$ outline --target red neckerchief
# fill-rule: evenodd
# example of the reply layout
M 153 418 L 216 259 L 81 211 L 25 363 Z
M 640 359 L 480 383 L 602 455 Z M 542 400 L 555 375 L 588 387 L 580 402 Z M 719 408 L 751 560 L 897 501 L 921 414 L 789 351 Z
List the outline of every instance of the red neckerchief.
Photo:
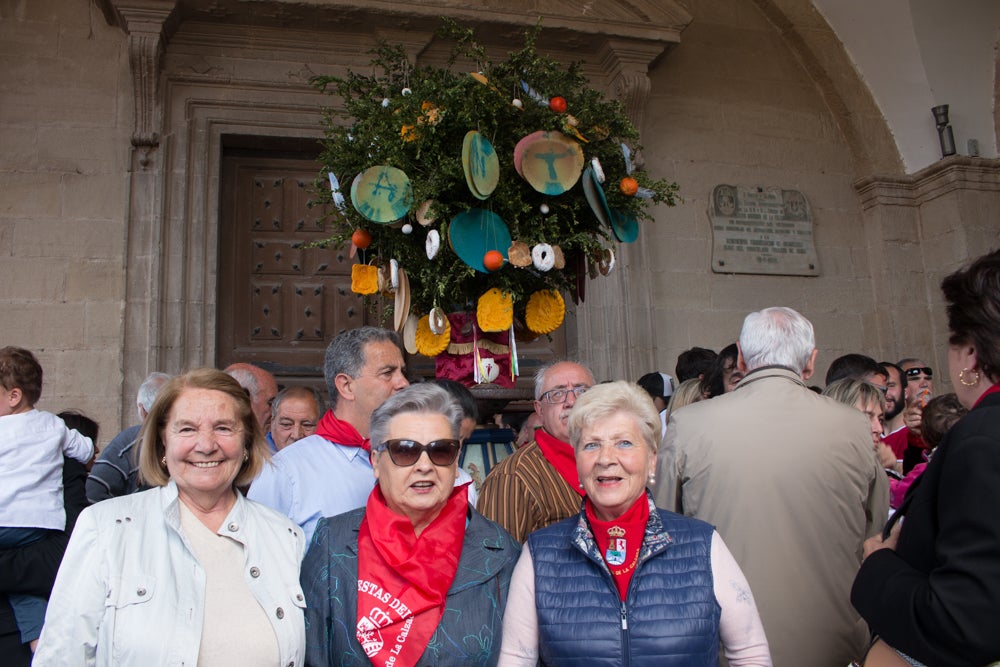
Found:
M 973 407 L 974 408 L 980 404 L 988 395 L 1000 392 L 1000 383 L 996 383 L 986 390 L 977 400 Z
M 375 487 L 368 498 L 365 515 L 360 526 L 358 544 L 358 593 L 356 637 L 372 664 L 378 666 L 408 667 L 417 664 L 444 613 L 446 596 L 456 574 L 464 538 L 468 506 L 467 485 L 454 489 L 441 513 L 416 537 L 410 518 L 394 512 L 388 507 L 379 487 Z
M 606 522 L 596 518 L 590 498 L 585 501 L 586 515 L 593 531 L 596 543 L 613 577 L 622 601 L 626 599 L 629 583 L 636 568 L 649 517 L 649 507 L 647 497 L 644 492 L 625 513 L 614 521 Z
M 336 417 L 333 410 L 327 410 L 317 425 L 316 434 L 333 443 L 351 447 L 359 447 L 369 452 L 371 448 L 370 442 L 367 438 L 363 438 L 353 425 Z
M 575 458 L 575 451 L 571 445 L 556 438 L 542 429 L 536 429 L 535 434 L 535 440 L 546 460 L 554 467 L 557 472 L 568 484 L 574 490 L 582 497 L 586 494 L 580 483 Z

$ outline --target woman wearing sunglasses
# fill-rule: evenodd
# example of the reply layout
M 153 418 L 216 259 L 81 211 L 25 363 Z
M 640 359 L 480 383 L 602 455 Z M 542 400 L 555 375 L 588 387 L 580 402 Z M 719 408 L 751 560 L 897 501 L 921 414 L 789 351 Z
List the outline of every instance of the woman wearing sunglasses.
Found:
M 418 665 L 492 665 L 497 662 L 504 610 L 511 575 L 521 547 L 498 525 L 484 518 L 468 505 L 466 485 L 454 488 L 460 444 L 459 435 L 464 412 L 444 388 L 428 383 L 411 386 L 394 395 L 374 411 L 371 420 L 372 463 L 377 483 L 364 508 L 320 521 L 302 569 L 302 583 L 307 597 L 307 665 L 368 665 L 403 667 Z

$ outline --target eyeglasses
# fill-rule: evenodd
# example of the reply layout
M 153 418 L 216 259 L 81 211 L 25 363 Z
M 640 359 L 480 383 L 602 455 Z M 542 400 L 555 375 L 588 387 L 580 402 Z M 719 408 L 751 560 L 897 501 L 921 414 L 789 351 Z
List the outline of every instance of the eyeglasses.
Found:
M 918 378 L 921 374 L 925 375 L 929 379 L 933 377 L 933 371 L 931 367 L 913 367 L 905 370 L 905 374 L 907 378 Z
M 552 389 L 540 395 L 540 401 L 552 404 L 564 403 L 569 394 L 573 394 L 576 399 L 591 387 L 582 386 L 565 389 Z
M 432 464 L 439 466 L 450 466 L 457 459 L 460 449 L 460 441 L 456 439 L 444 439 L 436 440 L 425 445 L 417 441 L 408 439 L 390 439 L 378 446 L 377 451 L 387 450 L 391 460 L 396 466 L 407 467 L 415 465 L 425 450 Z

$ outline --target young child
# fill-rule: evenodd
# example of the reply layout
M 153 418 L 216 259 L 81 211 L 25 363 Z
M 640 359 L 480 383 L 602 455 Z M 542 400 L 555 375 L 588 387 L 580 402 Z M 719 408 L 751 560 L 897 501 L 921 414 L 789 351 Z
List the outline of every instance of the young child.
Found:
M 921 427 L 921 436 L 927 448 L 926 456 L 928 460 L 949 429 L 968 412 L 953 393 L 938 396 L 930 400 L 923 409 Z M 906 493 L 912 484 L 923 472 L 927 465 L 926 461 L 915 465 L 902 480 L 890 480 L 890 508 L 897 509 L 901 505 Z
M 50 530 L 63 531 L 66 523 L 62 484 L 63 455 L 85 464 L 93 456 L 94 446 L 92 440 L 71 429 L 57 416 L 34 408 L 42 389 L 42 368 L 32 353 L 22 348 L 8 346 L 0 349 L 0 548 L 23 546 L 42 539 Z M 44 618 L 46 601 L 43 597 L 9 594 L 22 641 L 34 649 Z

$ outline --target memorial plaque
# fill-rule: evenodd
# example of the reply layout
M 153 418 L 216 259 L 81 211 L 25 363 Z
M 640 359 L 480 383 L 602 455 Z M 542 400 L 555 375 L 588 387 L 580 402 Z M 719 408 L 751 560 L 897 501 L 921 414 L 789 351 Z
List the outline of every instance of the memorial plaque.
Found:
M 709 211 L 713 235 L 712 270 L 717 273 L 736 273 L 817 276 L 820 272 L 813 236 L 813 220 L 808 202 L 802 192 L 774 187 L 767 188 L 720 184 L 713 189 Z

